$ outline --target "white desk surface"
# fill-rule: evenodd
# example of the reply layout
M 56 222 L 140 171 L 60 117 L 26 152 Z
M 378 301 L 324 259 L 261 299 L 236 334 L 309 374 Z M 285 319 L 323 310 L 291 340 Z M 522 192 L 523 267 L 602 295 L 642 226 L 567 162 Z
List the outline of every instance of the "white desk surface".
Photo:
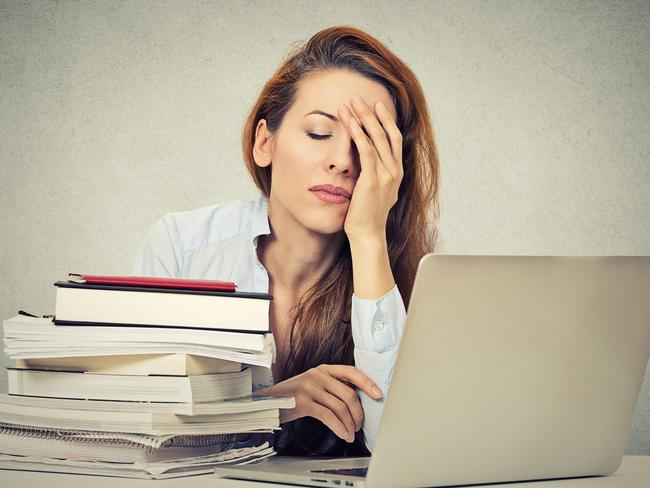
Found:
M 4 488 L 34 487 L 43 488 L 47 487 L 84 488 L 90 487 L 95 488 L 114 487 L 125 488 L 151 488 L 155 487 L 170 488 L 252 488 L 257 486 L 265 488 L 269 488 L 273 486 L 295 488 L 295 485 L 284 485 L 220 479 L 210 475 L 201 475 L 197 476 L 164 480 L 146 480 L 67 474 L 25 471 L 5 470 L 0 470 L 0 485 Z M 500 484 L 492 485 L 514 488 L 650 488 L 650 456 L 625 456 L 621 466 L 617 472 L 609 476 L 532 482 Z

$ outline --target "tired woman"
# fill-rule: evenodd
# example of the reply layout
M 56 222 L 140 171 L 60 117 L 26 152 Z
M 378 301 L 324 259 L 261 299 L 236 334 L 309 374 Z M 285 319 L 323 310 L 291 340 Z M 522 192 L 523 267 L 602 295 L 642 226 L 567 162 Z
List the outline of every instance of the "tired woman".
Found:
M 151 228 L 135 262 L 135 275 L 234 281 L 240 291 L 271 292 L 270 325 L 278 352 L 272 369 L 254 368 L 254 394 L 295 397 L 296 408 L 281 411 L 282 430 L 274 436 L 275 449 L 282 454 L 364 455 L 373 449 L 383 408 L 383 398 L 387 395 L 418 262 L 435 244 L 435 224 L 438 213 L 438 156 L 425 98 L 419 82 L 408 66 L 377 39 L 355 28 L 341 25 L 318 32 L 304 45 L 294 50 L 265 84 L 247 118 L 241 139 L 245 165 L 260 193 L 256 201 L 233 200 L 198 209 L 167 214 Z

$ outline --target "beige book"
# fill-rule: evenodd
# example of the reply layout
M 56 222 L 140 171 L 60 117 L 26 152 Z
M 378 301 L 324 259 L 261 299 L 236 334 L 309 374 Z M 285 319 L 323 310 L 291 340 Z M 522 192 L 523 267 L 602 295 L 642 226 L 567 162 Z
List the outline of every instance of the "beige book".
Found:
M 50 371 L 7 368 L 8 390 L 9 395 L 18 395 L 80 399 L 157 402 L 214 402 L 244 397 L 252 395 L 252 376 L 250 368 L 246 368 L 240 372 L 232 373 L 180 376 L 128 375 L 103 374 L 79 372 Z
M 271 409 L 249 412 L 232 413 L 213 415 L 185 416 L 162 412 L 97 411 L 89 410 L 68 410 L 18 405 L 2 404 L 0 412 L 0 438 L 13 426 L 37 430 L 77 430 L 90 432 L 95 431 L 128 433 L 144 435 L 189 435 L 238 433 L 254 430 L 270 430 L 279 428 L 279 409 Z M 64 437 L 69 437 L 69 432 Z
M 32 369 L 58 371 L 67 371 L 108 374 L 141 375 L 199 375 L 225 373 L 235 373 L 241 371 L 241 363 L 232 361 L 195 355 L 177 353 L 179 354 L 153 354 L 131 355 L 96 356 L 80 357 L 44 358 L 16 359 L 16 369 Z

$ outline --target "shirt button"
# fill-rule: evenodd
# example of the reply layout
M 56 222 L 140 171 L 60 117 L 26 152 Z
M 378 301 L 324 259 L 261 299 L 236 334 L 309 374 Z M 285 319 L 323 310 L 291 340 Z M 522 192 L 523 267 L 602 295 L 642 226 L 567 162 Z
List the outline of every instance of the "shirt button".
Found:
M 374 324 L 374 329 L 375 331 L 379 331 L 383 329 L 386 324 L 385 322 L 381 321 L 376 321 Z

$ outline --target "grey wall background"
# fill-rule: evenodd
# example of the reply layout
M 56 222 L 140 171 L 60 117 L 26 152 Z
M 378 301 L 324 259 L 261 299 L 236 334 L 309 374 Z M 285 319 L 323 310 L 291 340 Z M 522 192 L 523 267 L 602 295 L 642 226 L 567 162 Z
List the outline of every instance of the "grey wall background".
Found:
M 70 272 L 129 274 L 137 247 L 152 223 L 166 212 L 193 208 L 235 198 L 254 198 L 256 191 L 243 168 L 239 141 L 246 111 L 292 45 L 331 25 L 353 24 L 380 38 L 410 65 L 426 90 L 442 159 L 440 226 L 447 252 L 489 254 L 650 255 L 650 171 L 649 156 L 650 4 L 646 2 L 559 2 L 555 1 L 447 2 L 260 2 L 8 2 L 0 2 L 0 300 L 1 317 L 11 317 L 21 308 L 40 314 L 54 312 L 54 283 Z M 650 454 L 650 376 L 648 372 L 626 453 Z

